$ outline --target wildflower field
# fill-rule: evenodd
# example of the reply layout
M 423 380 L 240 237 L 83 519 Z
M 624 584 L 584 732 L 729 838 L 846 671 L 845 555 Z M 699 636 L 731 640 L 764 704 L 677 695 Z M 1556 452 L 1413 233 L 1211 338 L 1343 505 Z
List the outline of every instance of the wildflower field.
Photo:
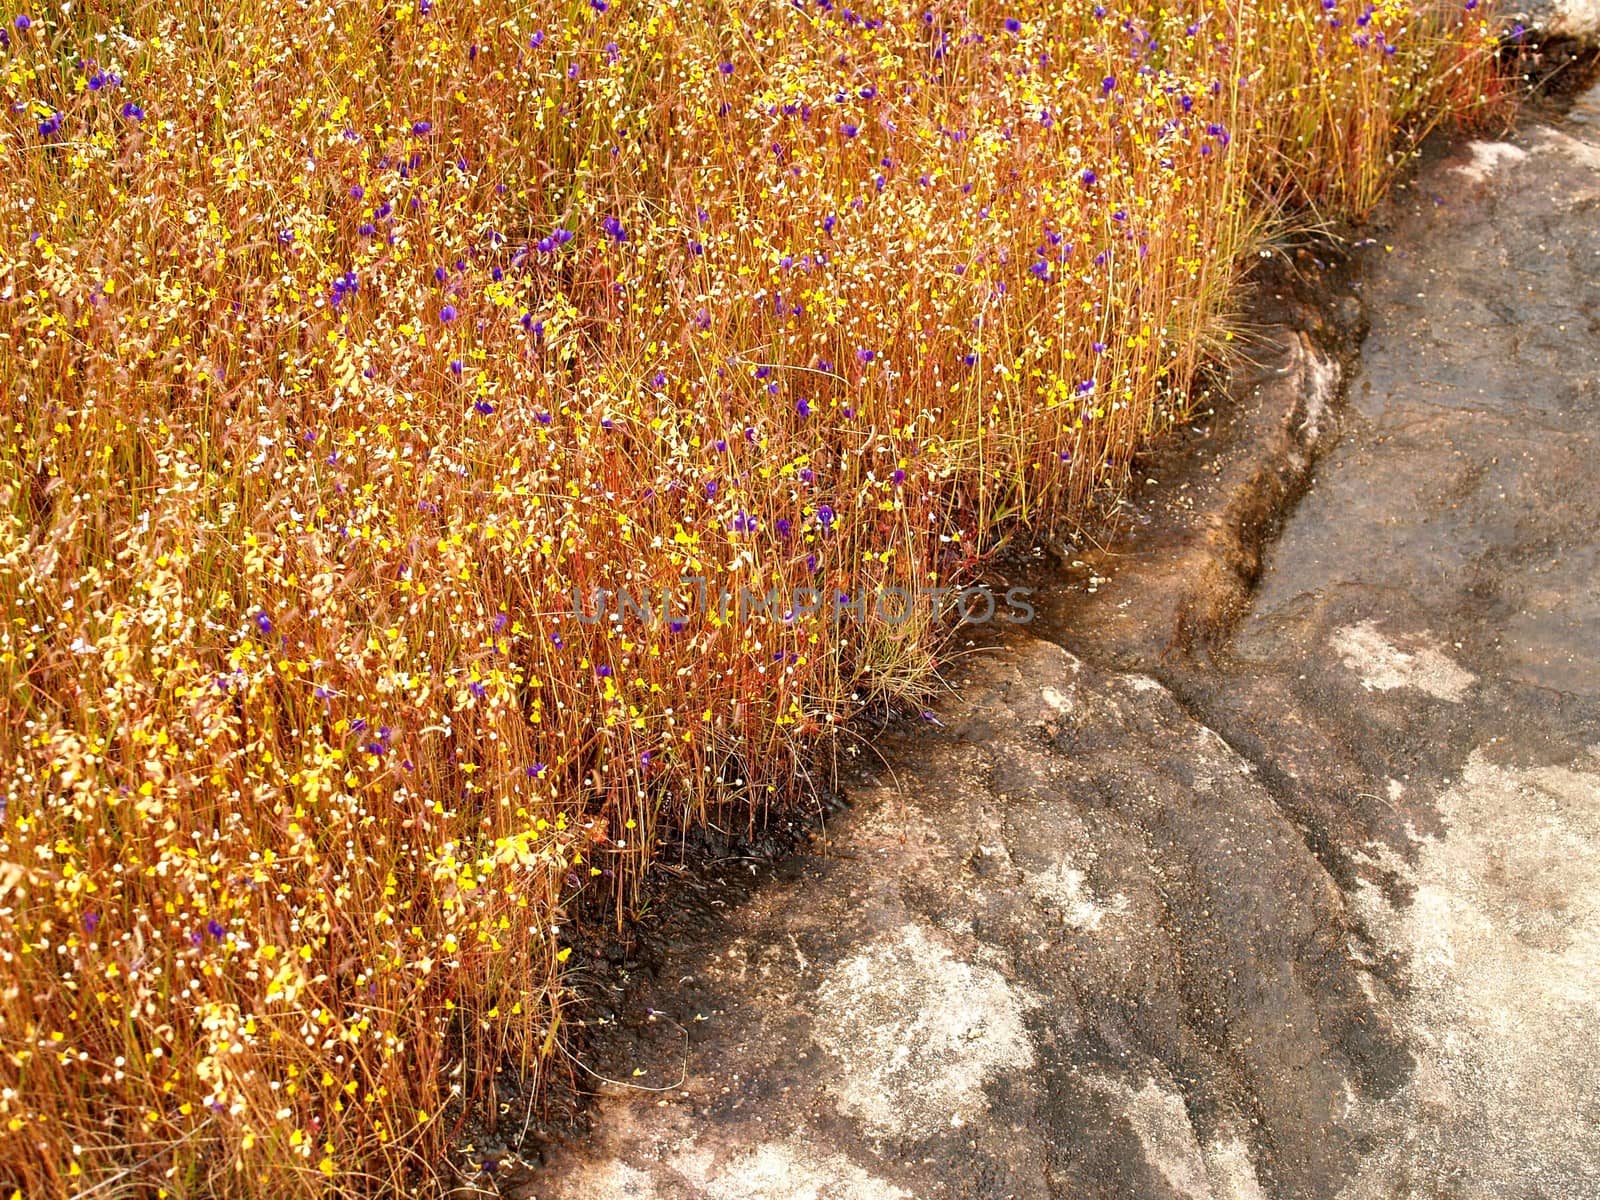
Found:
M 1172 0 L 1134 4 L 799 0 L 383 0 L 355 3 L 56 0 L 6 14 L 0 45 L 0 598 L 0 1194 L 39 1197 L 429 1195 L 455 1120 L 503 1069 L 532 1081 L 564 1067 L 563 982 L 573 920 L 626 911 L 658 842 L 701 821 L 739 822 L 802 791 L 818 739 L 868 699 L 914 694 L 951 620 L 920 599 L 903 620 L 876 620 L 863 597 L 961 584 L 1008 529 L 1083 518 L 1120 484 L 1132 449 L 1180 415 L 1198 370 L 1223 350 L 1242 267 L 1278 227 L 1368 211 L 1419 131 L 1448 115 L 1480 111 L 1492 89 L 1493 30 L 1474 0 Z M 653 613 L 585 609 L 599 589 L 653 599 Z M 700 586 L 773 599 L 751 607 L 696 603 Z

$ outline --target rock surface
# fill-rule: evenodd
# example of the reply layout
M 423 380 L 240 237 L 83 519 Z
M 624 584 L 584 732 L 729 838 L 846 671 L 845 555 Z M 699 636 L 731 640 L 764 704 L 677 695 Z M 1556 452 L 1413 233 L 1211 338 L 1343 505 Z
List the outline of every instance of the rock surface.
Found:
M 1521 0 L 1500 8 L 1502 20 L 1508 23 L 1517 21 L 1546 38 L 1567 39 L 1589 45 L 1600 42 L 1600 0 Z
M 1153 460 L 1126 539 L 1053 580 L 1058 600 L 1034 627 L 968 655 L 959 693 L 918 728 L 890 731 L 860 757 L 848 813 L 713 921 L 685 915 L 655 971 L 634 982 L 600 1046 L 603 1075 L 588 1136 L 547 1147 L 538 1171 L 505 1190 L 520 1196 L 852 1200 L 869 1198 L 1586 1198 L 1600 1193 L 1600 357 L 1600 94 L 1562 120 L 1530 121 L 1507 142 L 1467 143 L 1435 157 L 1397 203 L 1397 227 L 1369 252 L 1364 301 L 1373 329 L 1337 405 L 1339 331 L 1295 312 L 1226 411 Z

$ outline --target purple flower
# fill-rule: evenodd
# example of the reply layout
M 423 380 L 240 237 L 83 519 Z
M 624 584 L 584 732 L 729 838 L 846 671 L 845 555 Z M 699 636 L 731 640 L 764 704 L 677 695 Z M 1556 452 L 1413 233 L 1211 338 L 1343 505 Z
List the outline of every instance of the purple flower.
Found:
M 1080 178 L 1082 183 L 1086 187 L 1090 187 L 1094 185 L 1098 182 L 1098 175 L 1093 169 L 1085 169 L 1081 174 Z
M 452 305 L 446 304 L 441 310 L 439 315 L 441 322 L 446 323 L 454 321 L 458 315 L 456 308 Z
M 495 411 L 493 406 L 485 399 L 480 398 L 473 404 L 474 411 L 481 415 L 485 416 L 492 415 Z
M 1013 17 L 1005 19 L 1004 24 L 1005 31 L 1015 34 L 1019 33 L 1021 29 L 1021 22 L 1016 18 Z
M 612 676 L 612 668 L 608 665 L 602 664 L 596 667 L 596 674 L 600 677 L 604 678 Z
M 808 418 L 811 414 L 811 407 L 809 403 L 806 399 L 802 398 L 796 401 L 795 406 L 795 410 L 801 418 Z
M 848 139 L 856 137 L 859 131 L 859 127 L 855 124 L 846 122 L 841 124 L 840 130 L 844 137 Z
M 14 20 L 14 25 L 17 30 L 25 32 L 32 26 L 31 18 L 25 14 L 18 14 Z
M 1117 82 L 1115 75 L 1108 75 L 1102 81 L 1102 93 L 1107 94 L 1111 93 L 1116 88 Z
M 87 933 L 94 934 L 100 922 L 99 914 L 91 911 L 85 913 L 82 919 L 83 925 Z
M 870 363 L 875 359 L 876 355 L 874 350 L 866 348 L 860 348 L 857 353 L 858 360 L 864 364 Z
M 824 530 L 828 530 L 831 526 L 835 519 L 835 513 L 831 506 L 824 504 L 819 507 L 816 515 L 819 526 Z
M 734 65 L 729 61 L 725 61 L 719 64 L 718 70 L 725 76 L 731 76 L 734 72 Z
M 213 939 L 221 940 L 226 932 L 224 926 L 214 919 L 210 919 L 207 924 L 206 929 Z
M 38 132 L 40 137 L 52 137 L 60 130 L 64 115 L 58 110 L 38 123 Z
M 134 102 L 128 101 L 121 107 L 121 115 L 126 119 L 134 121 L 142 121 L 145 117 L 145 110 Z
M 607 215 L 602 222 L 602 231 L 619 243 L 627 241 L 627 235 L 619 220 L 615 216 Z
M 364 198 L 365 192 L 364 188 L 359 183 L 351 186 L 348 193 L 351 199 L 358 201 Z
M 267 635 L 271 633 L 273 629 L 273 623 L 268 615 L 263 611 L 257 613 L 254 619 L 255 624 L 259 632 L 263 635 Z
M 422 137 L 431 133 L 432 127 L 431 121 L 421 120 L 413 123 L 411 127 L 411 131 L 414 136 Z
M 335 279 L 330 289 L 330 301 L 333 307 L 337 308 L 348 295 L 355 294 L 359 288 L 359 280 L 352 270 Z M 287 240 L 292 240 L 292 232 Z

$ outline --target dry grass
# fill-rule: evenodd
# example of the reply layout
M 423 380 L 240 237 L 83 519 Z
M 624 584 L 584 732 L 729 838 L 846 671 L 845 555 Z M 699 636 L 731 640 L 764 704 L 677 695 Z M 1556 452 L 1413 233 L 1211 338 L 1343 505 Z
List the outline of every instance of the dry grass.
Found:
M 662 831 L 792 797 L 817 736 L 870 697 L 916 687 L 939 644 L 931 603 L 898 625 L 833 608 L 832 596 L 957 583 L 1015 522 L 1079 517 L 1121 479 L 1131 449 L 1175 418 L 1198 365 L 1216 352 L 1240 265 L 1280 210 L 1361 213 L 1392 175 L 1400 130 L 1483 103 L 1491 39 L 1480 10 L 1311 0 L 1126 6 L 1019 4 L 626 3 L 457 0 L 337 5 L 78 2 L 8 23 L 0 70 L 0 400 L 10 426 L 0 457 L 4 813 L 0 823 L 0 1180 L 27 1195 L 316 1196 L 431 1188 L 453 1099 L 504 1066 L 537 1077 L 559 1038 L 567 916 L 587 893 L 627 900 Z M 734 591 L 818 589 L 822 612 L 576 621 L 572 589 L 690 594 L 694 574 Z

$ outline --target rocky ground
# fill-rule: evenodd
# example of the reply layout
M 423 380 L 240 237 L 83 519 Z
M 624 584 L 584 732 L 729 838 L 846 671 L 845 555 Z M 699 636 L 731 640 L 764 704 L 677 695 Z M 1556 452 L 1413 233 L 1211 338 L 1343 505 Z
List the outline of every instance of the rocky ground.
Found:
M 843 789 L 851 804 L 802 850 L 768 869 L 729 860 L 713 872 L 754 881 L 674 909 L 612 1003 L 596 1000 L 599 1081 L 587 1132 L 497 1174 L 512 1196 L 802 1200 L 921 1198 L 1600 1198 L 1600 277 L 1600 91 L 1562 118 L 1529 119 L 1507 140 L 1447 146 L 1423 166 L 1342 297 L 1316 310 L 1299 303 L 1293 273 L 1344 277 L 1302 253 L 1283 271 L 1276 328 L 1241 372 L 1235 397 L 1150 461 L 1123 539 L 1049 575 L 1052 601 L 1032 626 L 970 649 L 952 697 L 861 751 Z

